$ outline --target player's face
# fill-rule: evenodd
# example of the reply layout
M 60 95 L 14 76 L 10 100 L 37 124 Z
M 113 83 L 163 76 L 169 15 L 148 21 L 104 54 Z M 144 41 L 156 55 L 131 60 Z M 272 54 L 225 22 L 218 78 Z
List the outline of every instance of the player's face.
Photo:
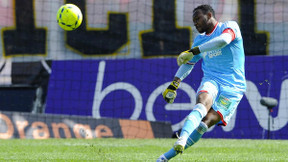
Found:
M 208 28 L 208 16 L 204 14 L 203 13 L 200 9 L 198 10 L 196 10 L 193 14 L 193 21 L 194 25 L 200 34 L 201 33 L 207 32 Z

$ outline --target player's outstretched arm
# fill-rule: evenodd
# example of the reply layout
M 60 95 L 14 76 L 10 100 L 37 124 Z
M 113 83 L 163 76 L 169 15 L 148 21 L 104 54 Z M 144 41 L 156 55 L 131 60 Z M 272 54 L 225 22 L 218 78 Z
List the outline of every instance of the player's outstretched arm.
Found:
M 214 38 L 207 42 L 200 45 L 199 46 L 199 50 L 202 52 L 212 51 L 213 50 L 220 49 L 231 43 L 235 38 L 235 34 L 233 30 L 229 28 L 227 29 L 225 29 L 220 36 Z
M 223 31 L 221 35 L 215 38 L 211 39 L 211 40 L 193 48 L 189 50 L 183 52 L 178 56 L 177 61 L 178 66 L 182 66 L 180 65 L 185 64 L 189 61 L 196 55 L 200 54 L 200 53 L 214 50 L 223 48 L 224 47 L 230 43 L 235 39 L 235 34 L 233 30 L 229 28 Z

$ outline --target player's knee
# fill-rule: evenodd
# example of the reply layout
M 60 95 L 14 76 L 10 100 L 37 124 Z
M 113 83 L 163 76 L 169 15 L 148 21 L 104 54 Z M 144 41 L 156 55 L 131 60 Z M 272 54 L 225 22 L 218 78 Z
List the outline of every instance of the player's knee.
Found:
M 201 119 L 205 117 L 207 115 L 208 111 L 206 107 L 204 107 L 206 106 L 201 103 L 198 103 L 198 105 L 197 103 L 193 109 L 193 111 L 198 111 L 201 115 Z
M 207 109 L 208 111 L 211 107 L 213 102 L 212 97 L 212 96 L 207 93 L 202 93 L 198 95 L 197 98 L 197 103 L 202 103 Z

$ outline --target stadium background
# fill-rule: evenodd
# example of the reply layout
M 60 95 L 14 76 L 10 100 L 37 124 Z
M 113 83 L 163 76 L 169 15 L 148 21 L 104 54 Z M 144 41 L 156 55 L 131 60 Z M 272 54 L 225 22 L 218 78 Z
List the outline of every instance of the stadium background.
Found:
M 0 5 L 1 50 L 0 73 L 0 126 L 0 138 L 4 139 L 15 138 L 35 138 L 39 139 L 52 138 L 98 138 L 102 137 L 147 138 L 170 137 L 173 131 L 179 130 L 183 124 L 185 116 L 191 111 L 191 104 L 195 104 L 195 94 L 202 75 L 199 62 L 190 76 L 186 78 L 180 87 L 175 103 L 171 105 L 164 102 L 161 95 L 163 90 L 172 79 L 177 69 L 176 57 L 180 52 L 190 48 L 192 40 L 197 34 L 192 21 L 192 9 L 201 4 L 207 3 L 212 5 L 216 13 L 216 18 L 220 21 L 233 20 L 237 21 L 241 29 L 245 47 L 246 63 L 247 91 L 228 127 L 212 127 L 203 137 L 210 138 L 287 139 L 288 103 L 288 27 L 288 2 L 281 0 L 223 0 L 219 1 L 209 0 L 75 0 L 62 1 L 58 0 L 1 0 Z M 75 31 L 65 32 L 57 25 L 56 14 L 59 7 L 65 3 L 74 3 L 82 10 L 84 18 L 83 24 Z M 278 100 L 278 104 L 271 113 L 259 103 L 262 96 L 272 97 Z

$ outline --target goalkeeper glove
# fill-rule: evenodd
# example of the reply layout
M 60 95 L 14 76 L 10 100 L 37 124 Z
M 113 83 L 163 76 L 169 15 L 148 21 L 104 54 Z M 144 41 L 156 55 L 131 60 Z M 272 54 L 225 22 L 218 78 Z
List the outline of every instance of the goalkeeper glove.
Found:
M 178 66 L 182 66 L 180 65 L 185 64 L 189 61 L 195 56 L 193 55 L 198 55 L 200 52 L 199 47 L 195 47 L 191 49 L 183 52 L 181 53 L 180 54 L 177 59 L 177 62 Z
M 176 98 L 177 95 L 176 90 L 178 89 L 179 85 L 180 84 L 176 81 L 173 81 L 165 90 L 162 94 L 164 99 L 167 103 L 173 103 L 175 98 Z
M 185 64 L 193 58 L 194 56 L 192 52 L 188 52 L 190 51 L 188 50 L 186 51 L 185 51 L 181 53 L 180 54 L 177 59 L 177 62 L 178 66 L 182 66 L 180 65 Z

